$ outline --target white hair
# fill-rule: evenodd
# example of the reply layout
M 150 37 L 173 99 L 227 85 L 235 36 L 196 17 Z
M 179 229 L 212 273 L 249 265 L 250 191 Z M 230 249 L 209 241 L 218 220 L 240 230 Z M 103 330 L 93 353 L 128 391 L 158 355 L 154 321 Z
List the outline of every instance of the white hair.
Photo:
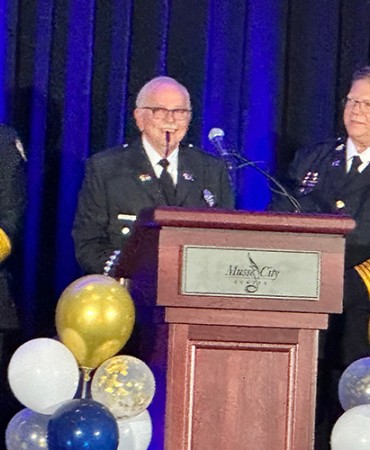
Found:
M 174 79 L 170 77 L 166 76 L 159 76 L 154 78 L 145 84 L 140 90 L 137 96 L 136 101 L 136 107 L 139 108 L 145 106 L 147 98 L 150 93 L 162 85 L 172 85 L 182 90 L 185 96 L 190 108 L 190 95 L 187 89 L 180 83 Z

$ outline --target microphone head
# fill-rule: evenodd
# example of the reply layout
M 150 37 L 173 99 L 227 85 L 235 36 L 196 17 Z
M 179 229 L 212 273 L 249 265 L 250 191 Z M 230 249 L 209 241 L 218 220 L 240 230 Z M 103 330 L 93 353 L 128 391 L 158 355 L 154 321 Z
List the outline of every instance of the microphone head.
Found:
M 208 135 L 208 139 L 212 142 L 214 139 L 219 138 L 223 138 L 225 134 L 223 130 L 220 128 L 212 128 L 209 133 Z

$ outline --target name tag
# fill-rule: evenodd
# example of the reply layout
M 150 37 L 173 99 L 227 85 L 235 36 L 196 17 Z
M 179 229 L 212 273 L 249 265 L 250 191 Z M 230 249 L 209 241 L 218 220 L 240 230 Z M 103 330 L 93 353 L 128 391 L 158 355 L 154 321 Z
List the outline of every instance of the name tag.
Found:
M 135 221 L 137 217 L 136 215 L 122 214 L 118 214 L 118 217 L 117 215 L 118 220 L 127 221 Z

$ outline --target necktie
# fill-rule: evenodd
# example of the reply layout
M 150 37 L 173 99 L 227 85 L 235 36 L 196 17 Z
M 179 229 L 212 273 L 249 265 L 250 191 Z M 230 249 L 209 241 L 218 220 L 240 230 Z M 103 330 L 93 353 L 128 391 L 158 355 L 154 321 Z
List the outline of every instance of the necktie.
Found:
M 176 205 L 176 190 L 172 178 L 168 172 L 169 161 L 165 158 L 161 160 L 157 163 L 163 167 L 163 169 L 159 179 L 161 186 L 165 199 L 165 204 L 172 206 Z
M 349 180 L 351 180 L 359 174 L 358 168 L 362 163 L 361 157 L 357 155 L 352 158 L 352 163 L 349 171 L 346 176 L 346 181 Z

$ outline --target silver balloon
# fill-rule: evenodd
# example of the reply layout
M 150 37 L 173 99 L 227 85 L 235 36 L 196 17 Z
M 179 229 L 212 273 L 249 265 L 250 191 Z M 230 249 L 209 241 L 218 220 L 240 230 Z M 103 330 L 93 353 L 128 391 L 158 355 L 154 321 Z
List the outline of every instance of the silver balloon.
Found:
M 343 373 L 340 379 L 338 389 L 339 399 L 343 409 L 346 411 L 356 406 L 370 403 L 370 357 L 366 357 L 353 362 Z
M 125 355 L 121 355 L 109 359 L 102 364 L 95 372 L 91 385 L 91 393 L 93 399 L 105 405 L 117 419 L 132 417 L 144 411 L 152 401 L 155 390 L 155 382 L 154 377 L 150 369 L 144 362 L 137 358 Z
M 7 450 L 48 450 L 47 437 L 47 429 L 50 416 L 37 413 L 27 408 L 25 408 L 16 414 L 10 421 L 6 430 L 6 444 Z
M 331 450 L 370 450 L 370 405 L 360 405 L 346 411 L 336 422 L 332 431 L 331 440 Z

